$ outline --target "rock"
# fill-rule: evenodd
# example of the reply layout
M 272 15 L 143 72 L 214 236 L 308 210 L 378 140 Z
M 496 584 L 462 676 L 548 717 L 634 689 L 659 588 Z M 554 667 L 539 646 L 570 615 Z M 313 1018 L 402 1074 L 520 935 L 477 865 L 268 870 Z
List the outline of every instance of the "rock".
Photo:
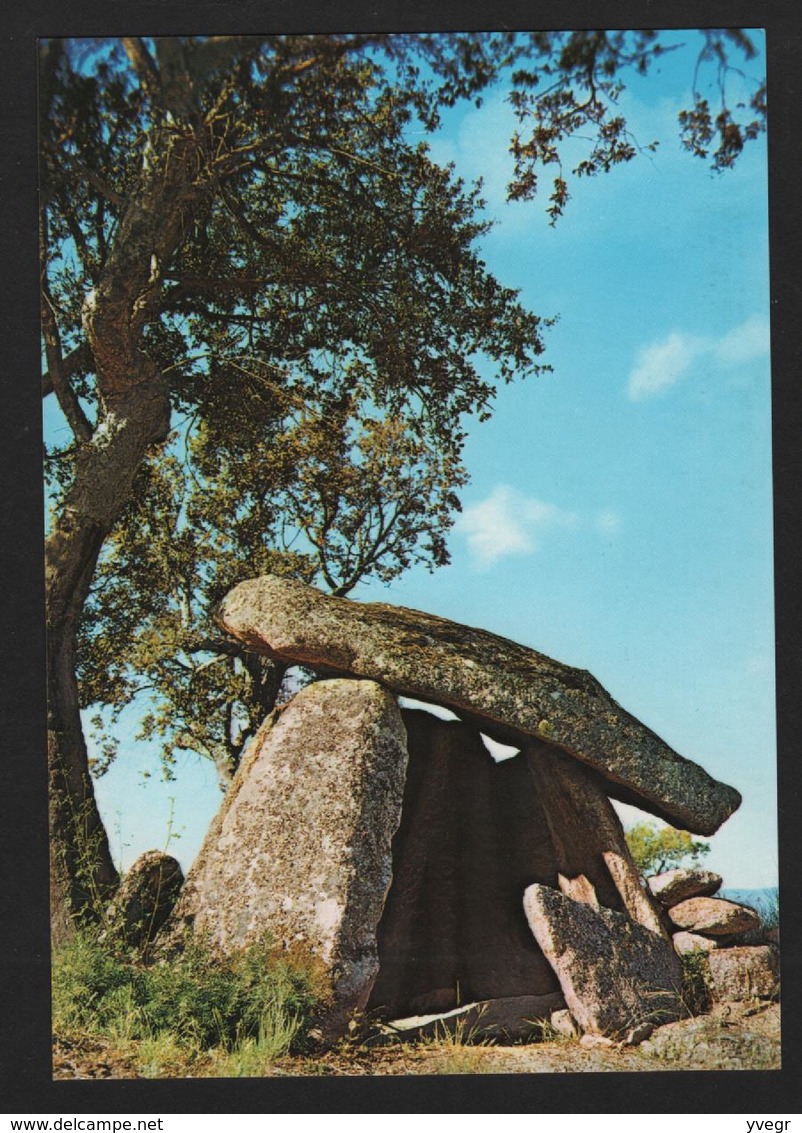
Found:
M 610 1048 L 616 1045 L 614 1040 L 608 1037 L 594 1033 L 584 1033 L 580 1040 L 580 1044 L 583 1048 L 590 1049 L 598 1048 L 602 1047 L 606 1048 Z
M 708 961 L 714 999 L 720 1001 L 742 1001 L 752 999 L 776 999 L 779 994 L 779 954 L 777 949 L 771 945 L 739 946 L 714 951 L 709 954 Z
M 681 902 L 669 909 L 669 918 L 678 928 L 707 935 L 724 936 L 744 933 L 760 926 L 760 917 L 752 908 L 715 897 L 694 897 Z
M 137 949 L 147 949 L 168 918 L 177 900 L 184 878 L 180 864 L 176 859 L 162 851 L 152 850 L 139 856 L 125 875 L 108 909 L 108 927 L 104 935 L 120 939 L 126 946 Z
M 449 1034 L 458 1036 L 465 1041 L 476 1039 L 490 1039 L 506 1041 L 517 1041 L 528 1037 L 539 1030 L 541 1024 L 560 1008 L 564 1001 L 559 991 L 542 996 L 526 996 L 508 997 L 470 1003 L 445 1013 L 414 1016 L 395 1020 L 382 1026 L 381 1031 L 386 1035 L 407 1040 L 422 1037 L 439 1038 Z
M 575 1023 L 570 1013 L 567 1009 L 560 1009 L 552 1012 L 549 1020 L 552 1027 L 557 1033 L 567 1038 L 575 1038 L 579 1033 Z
M 611 792 L 692 832 L 711 835 L 740 804 L 739 792 L 712 779 L 702 768 L 682 757 L 619 706 L 589 673 L 570 667 L 503 638 L 418 611 L 327 596 L 295 580 L 266 576 L 242 583 L 229 593 L 218 610 L 220 625 L 248 648 L 287 662 L 306 664 L 321 671 L 370 678 L 401 694 L 447 706 L 463 716 L 471 713 L 483 731 L 521 747 L 521 733 L 558 746 L 600 771 L 611 782 Z
M 524 749 L 525 757 L 555 845 L 559 874 L 558 881 L 560 890 L 573 899 L 627 913 L 634 920 L 660 935 L 666 936 L 659 913 L 642 882 L 627 845 L 622 825 L 600 783 L 600 777 L 589 768 L 557 749 L 531 740 Z
M 672 936 L 672 943 L 677 953 L 681 955 L 695 951 L 709 952 L 720 947 L 720 942 L 712 938 L 706 937 L 699 934 L 685 931 L 679 931 Z
M 624 1040 L 624 1045 L 629 1046 L 636 1046 L 650 1038 L 654 1030 L 654 1024 L 647 1022 L 643 1022 L 630 1030 L 627 1034 Z
M 174 935 L 188 924 L 226 954 L 269 936 L 273 945 L 312 954 L 325 971 L 331 986 L 332 1005 L 323 1027 L 326 1037 L 345 1032 L 350 1014 L 365 1008 L 378 968 L 376 934 L 391 876 L 391 841 L 399 822 L 407 756 L 405 731 L 395 697 L 372 682 L 333 680 L 312 684 L 300 692 L 282 712 L 272 714 L 252 742 L 188 878 L 171 923 Z
M 495 762 L 475 729 L 462 722 L 440 720 L 425 711 L 403 710 L 409 758 L 400 825 L 393 841 L 393 878 L 378 931 L 380 969 L 368 1007 L 388 1018 L 448 1012 L 466 1002 L 559 992 L 556 976 L 531 935 L 521 904 L 521 894 L 532 881 L 555 885 L 556 863 L 548 826 L 523 758 Z
M 526 889 L 524 907 L 532 932 L 558 976 L 568 1008 L 583 1032 L 612 1037 L 623 1037 L 644 1023 L 663 1023 L 679 1017 L 682 976 L 680 961 L 669 942 L 620 913 L 575 902 L 554 890 L 535 884 Z
M 718 891 L 722 883 L 722 877 L 711 871 L 700 869 L 674 869 L 649 878 L 648 885 L 651 892 L 664 907 L 670 907 L 690 898 L 700 896 L 710 896 Z

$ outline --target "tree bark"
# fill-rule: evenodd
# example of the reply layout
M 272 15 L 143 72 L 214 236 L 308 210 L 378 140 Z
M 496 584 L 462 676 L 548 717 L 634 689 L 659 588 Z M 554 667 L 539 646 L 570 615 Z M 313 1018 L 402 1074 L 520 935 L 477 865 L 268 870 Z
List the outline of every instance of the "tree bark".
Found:
M 171 125 L 155 130 L 148 143 L 140 180 L 122 213 L 110 255 L 96 287 L 84 303 L 83 322 L 89 347 L 95 360 L 98 397 L 98 420 L 91 437 L 78 447 L 74 480 L 46 544 L 48 651 L 48 747 L 50 786 L 51 860 L 51 924 L 55 943 L 70 938 L 77 920 L 98 915 L 117 882 L 106 835 L 96 804 L 82 729 L 75 666 L 76 633 L 102 545 L 130 497 L 136 472 L 150 447 L 166 438 L 171 420 L 167 384 L 146 351 L 145 326 L 157 311 L 163 266 L 180 244 L 197 203 L 211 191 L 210 178 L 203 176 L 202 138 L 192 127 Z

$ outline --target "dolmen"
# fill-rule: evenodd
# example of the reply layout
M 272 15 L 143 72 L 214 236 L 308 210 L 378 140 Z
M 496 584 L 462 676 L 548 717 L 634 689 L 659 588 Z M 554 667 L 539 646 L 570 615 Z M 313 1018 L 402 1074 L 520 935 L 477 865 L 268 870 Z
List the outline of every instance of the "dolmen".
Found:
M 513 1035 L 568 1010 L 574 1025 L 586 1033 L 626 1038 L 679 1015 L 681 967 L 664 904 L 639 878 L 610 798 L 629 802 L 695 834 L 712 835 L 740 804 L 740 794 L 676 752 L 616 703 L 592 676 L 504 638 L 415 610 L 332 597 L 297 581 L 267 576 L 242 583 L 229 593 L 217 612 L 222 629 L 246 648 L 282 662 L 310 667 L 319 678 L 270 715 L 253 738 L 167 924 L 167 939 L 192 930 L 226 953 L 268 937 L 272 946 L 309 954 L 325 973 L 330 995 L 321 1030 L 328 1036 L 343 1034 L 358 1014 L 384 1020 L 407 1034 L 416 1020 L 470 1018 L 489 1033 Z M 399 704 L 399 696 L 452 710 L 454 721 Z M 521 754 L 498 762 L 493 758 L 483 736 L 514 746 Z

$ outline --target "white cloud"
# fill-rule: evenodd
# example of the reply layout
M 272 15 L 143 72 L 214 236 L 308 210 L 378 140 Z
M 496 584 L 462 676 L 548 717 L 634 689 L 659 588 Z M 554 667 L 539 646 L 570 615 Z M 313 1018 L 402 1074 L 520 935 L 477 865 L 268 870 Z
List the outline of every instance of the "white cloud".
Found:
M 727 334 L 716 344 L 714 352 L 716 359 L 727 365 L 736 365 L 753 360 L 768 354 L 770 347 L 770 329 L 768 317 L 756 315 L 751 317 Z
M 709 348 L 707 341 L 677 332 L 673 332 L 662 341 L 643 348 L 639 353 L 628 382 L 629 399 L 640 400 L 658 394 L 681 379 L 690 368 L 693 362 Z
M 466 538 L 471 552 L 480 568 L 488 568 L 501 558 L 517 554 L 532 554 L 537 548 L 539 539 L 548 530 L 556 528 L 575 528 L 579 518 L 574 514 L 534 498 L 526 496 L 507 485 L 498 485 L 486 499 L 466 508 L 457 521 L 456 527 Z
M 754 315 L 719 338 L 694 336 L 673 330 L 667 337 L 640 350 L 628 379 L 627 390 L 630 400 L 641 400 L 658 395 L 681 380 L 699 359 L 704 358 L 719 365 L 736 366 L 763 356 L 769 353 L 769 323 L 765 316 Z

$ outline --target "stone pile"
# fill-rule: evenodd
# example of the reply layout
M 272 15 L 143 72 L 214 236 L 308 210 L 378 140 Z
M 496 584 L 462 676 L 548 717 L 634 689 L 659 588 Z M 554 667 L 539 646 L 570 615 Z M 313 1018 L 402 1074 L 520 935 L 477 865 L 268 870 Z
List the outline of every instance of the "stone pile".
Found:
M 722 885 L 722 877 L 703 869 L 676 869 L 651 877 L 648 882 L 649 889 L 665 911 L 665 919 L 675 949 L 679 955 L 697 951 L 705 955 L 711 991 L 714 998 L 720 1000 L 743 1000 L 755 998 L 776 998 L 779 990 L 779 950 L 771 943 L 744 945 L 740 938 L 760 927 L 761 921 L 757 912 L 750 907 L 715 895 Z
M 415 611 L 332 598 L 295 581 L 267 577 L 240 584 L 218 610 L 221 627 L 250 650 L 315 669 L 321 678 L 268 718 L 251 743 L 163 933 L 168 943 L 193 930 L 228 952 L 269 936 L 272 945 L 309 953 L 329 978 L 330 1000 L 323 1033 L 342 1034 L 354 1012 L 405 1020 L 401 1031 L 438 1024 L 434 1017 L 518 1036 L 540 1019 L 554 1018 L 591 1036 L 633 1037 L 679 1013 L 680 963 L 670 938 L 680 929 L 711 939 L 710 919 L 669 922 L 664 891 L 653 893 L 642 884 L 609 797 L 625 800 L 698 834 L 712 834 L 739 804 L 740 795 L 676 752 L 618 705 L 592 676 L 491 634 Z M 398 705 L 399 695 L 450 708 L 459 718 L 448 722 Z M 666 885 L 671 908 L 694 910 L 704 891 Z M 500 763 L 491 758 L 483 735 L 514 745 L 522 754 Z

